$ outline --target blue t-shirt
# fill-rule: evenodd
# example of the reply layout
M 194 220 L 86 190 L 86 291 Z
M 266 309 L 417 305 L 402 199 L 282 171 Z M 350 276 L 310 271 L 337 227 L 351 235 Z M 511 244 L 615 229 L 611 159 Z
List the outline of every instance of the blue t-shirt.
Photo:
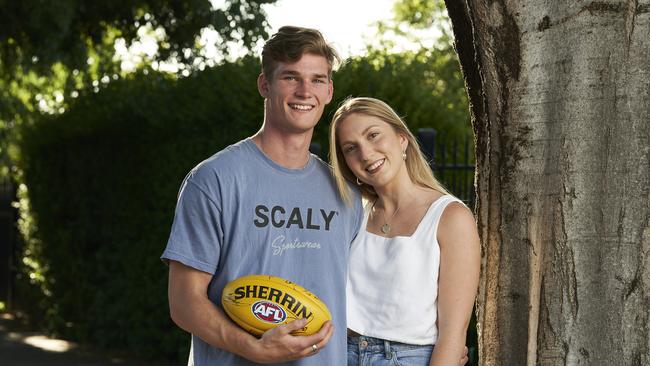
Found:
M 221 307 L 221 293 L 225 284 L 239 277 L 252 274 L 266 274 L 286 278 L 306 288 L 318 296 L 328 307 L 332 315 L 335 333 L 326 346 L 316 355 L 285 364 L 290 365 L 346 365 L 346 328 L 345 289 L 349 246 L 357 232 L 362 218 L 362 209 L 359 195 L 355 192 L 354 207 L 347 206 L 340 198 L 328 165 L 312 154 L 306 167 L 299 169 L 287 169 L 277 164 L 264 155 L 250 138 L 228 147 L 201 163 L 187 175 L 180 191 L 170 237 L 162 258 L 175 261 L 214 275 L 208 289 L 208 296 L 215 306 Z M 218 365 L 251 365 L 255 364 L 231 353 L 216 348 L 193 336 L 189 363 L 197 366 Z

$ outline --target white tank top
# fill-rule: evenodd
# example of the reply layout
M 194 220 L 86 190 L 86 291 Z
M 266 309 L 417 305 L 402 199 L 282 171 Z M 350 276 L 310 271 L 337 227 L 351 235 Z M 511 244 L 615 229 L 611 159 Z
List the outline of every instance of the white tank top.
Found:
M 389 238 L 366 232 L 369 210 L 365 211 L 362 226 L 355 240 L 351 243 L 349 260 L 347 289 L 347 316 L 348 328 L 360 334 L 398 342 L 419 345 L 431 345 L 436 343 L 438 335 L 437 322 L 437 303 L 440 250 L 437 238 L 437 228 L 442 214 L 447 205 L 452 202 L 463 202 L 450 195 L 444 195 L 432 203 L 413 234 L 409 237 L 399 236 Z

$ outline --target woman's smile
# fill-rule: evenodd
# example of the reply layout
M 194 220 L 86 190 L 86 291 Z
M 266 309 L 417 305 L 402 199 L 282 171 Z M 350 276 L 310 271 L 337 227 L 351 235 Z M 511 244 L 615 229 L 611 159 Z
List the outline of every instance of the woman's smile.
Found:
M 368 172 L 372 174 L 373 174 L 380 170 L 380 169 L 383 165 L 385 161 L 385 158 L 383 158 L 373 163 L 365 169 Z

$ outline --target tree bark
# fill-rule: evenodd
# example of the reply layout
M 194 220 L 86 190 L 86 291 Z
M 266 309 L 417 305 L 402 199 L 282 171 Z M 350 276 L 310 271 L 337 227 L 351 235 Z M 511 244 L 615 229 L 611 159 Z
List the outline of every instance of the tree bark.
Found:
M 480 365 L 650 365 L 650 0 L 604 1 L 510 0 L 446 0 L 469 96 L 477 153 L 477 214 L 483 249 L 481 286 L 477 300 Z

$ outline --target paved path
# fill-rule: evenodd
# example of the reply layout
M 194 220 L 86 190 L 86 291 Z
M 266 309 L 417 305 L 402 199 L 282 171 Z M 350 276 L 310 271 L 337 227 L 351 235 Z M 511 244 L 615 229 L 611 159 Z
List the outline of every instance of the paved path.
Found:
M 73 343 L 49 338 L 39 333 L 25 330 L 18 326 L 17 322 L 5 314 L 4 316 L 0 314 L 0 365 L 5 366 L 125 366 L 143 366 L 152 365 L 144 363 L 106 355 L 84 349 Z

